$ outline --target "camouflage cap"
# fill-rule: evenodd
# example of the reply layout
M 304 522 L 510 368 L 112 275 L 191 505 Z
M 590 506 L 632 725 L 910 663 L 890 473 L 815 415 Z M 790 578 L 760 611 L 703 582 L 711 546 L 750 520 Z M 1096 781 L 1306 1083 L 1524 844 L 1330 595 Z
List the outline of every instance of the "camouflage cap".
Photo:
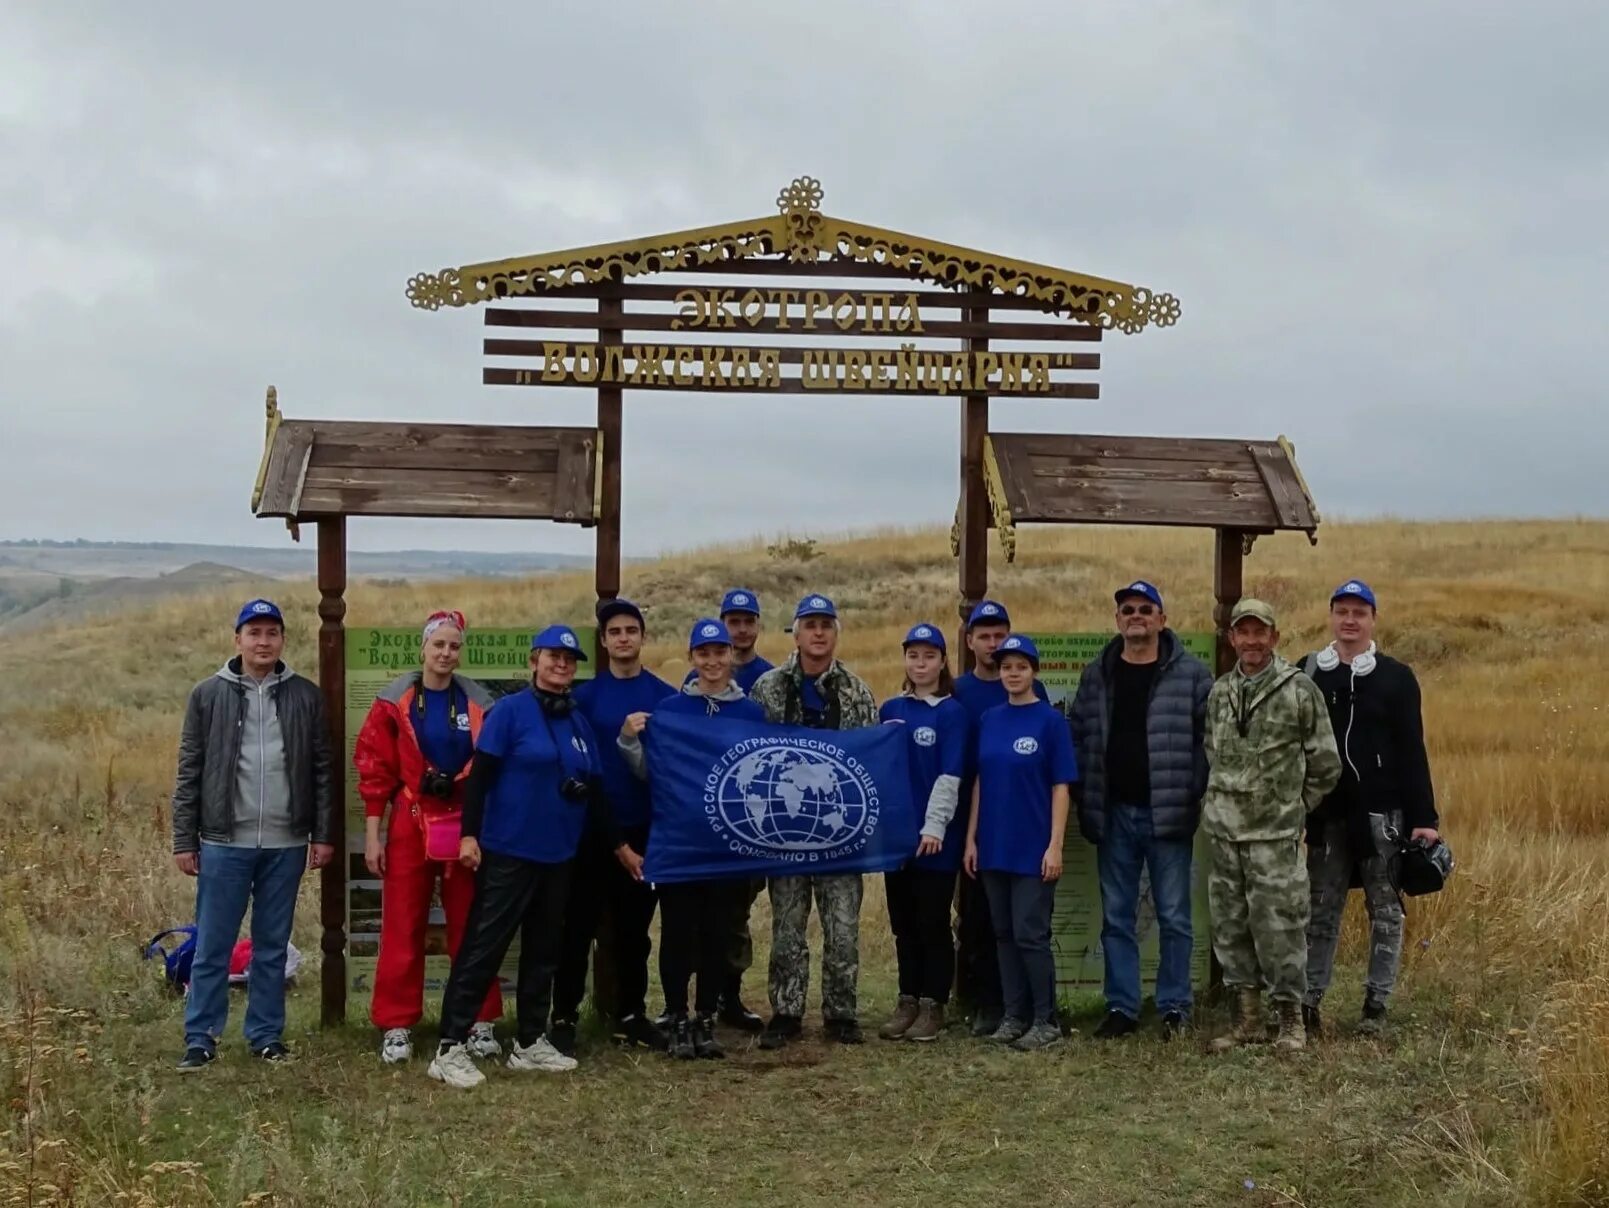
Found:
M 1274 610 L 1268 603 L 1255 598 L 1245 597 L 1238 601 L 1231 613 L 1230 622 L 1231 627 L 1246 617 L 1252 617 L 1262 621 L 1271 628 L 1277 626 Z

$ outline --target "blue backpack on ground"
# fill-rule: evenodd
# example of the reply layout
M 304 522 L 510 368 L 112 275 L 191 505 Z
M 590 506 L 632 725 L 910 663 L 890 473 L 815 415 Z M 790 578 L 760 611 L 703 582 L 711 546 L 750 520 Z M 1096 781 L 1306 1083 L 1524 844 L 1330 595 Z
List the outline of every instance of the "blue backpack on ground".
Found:
M 143 957 L 148 960 L 160 956 L 164 962 L 166 979 L 170 988 L 182 994 L 188 988 L 196 944 L 196 928 L 193 924 L 168 929 L 157 934 L 144 948 Z M 180 937 L 179 942 L 170 947 L 165 942 L 172 937 Z

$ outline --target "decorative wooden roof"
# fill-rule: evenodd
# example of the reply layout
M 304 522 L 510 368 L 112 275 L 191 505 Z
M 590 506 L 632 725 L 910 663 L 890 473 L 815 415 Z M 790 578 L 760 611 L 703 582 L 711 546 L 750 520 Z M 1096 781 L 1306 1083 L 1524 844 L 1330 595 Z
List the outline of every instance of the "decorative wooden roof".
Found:
M 268 388 L 267 437 L 251 508 L 257 516 L 283 517 L 292 523 L 336 515 L 550 519 L 589 526 L 595 523 L 600 437 L 594 428 L 294 420 L 280 415 L 275 388 Z
M 747 259 L 775 257 L 779 273 L 794 267 L 841 261 L 846 275 L 881 270 L 950 287 L 989 291 L 1037 301 L 1046 312 L 1130 334 L 1150 325 L 1171 327 L 1180 317 L 1180 303 L 1173 295 L 1126 283 L 957 246 L 826 215 L 818 209 L 823 194 L 819 181 L 802 176 L 778 194 L 778 214 L 628 241 L 471 264 L 414 275 L 406 285 L 411 305 L 427 310 L 470 305 L 497 298 L 563 294 L 568 289 L 649 274 L 714 268 Z

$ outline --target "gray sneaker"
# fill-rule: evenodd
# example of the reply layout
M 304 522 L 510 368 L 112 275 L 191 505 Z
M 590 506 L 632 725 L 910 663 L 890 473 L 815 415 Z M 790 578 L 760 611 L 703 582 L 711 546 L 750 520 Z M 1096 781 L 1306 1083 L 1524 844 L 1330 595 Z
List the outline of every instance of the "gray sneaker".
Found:
M 1008 1016 L 1004 1018 L 995 1031 L 986 1038 L 989 1042 L 999 1044 L 1008 1044 L 1014 1042 L 1026 1034 L 1029 1030 L 1028 1024 L 1023 1021 Z
M 1063 1038 L 1059 1026 L 1053 1022 L 1042 1022 L 1034 1025 L 1012 1042 L 1010 1047 L 1018 1051 L 1036 1051 L 1060 1043 Z

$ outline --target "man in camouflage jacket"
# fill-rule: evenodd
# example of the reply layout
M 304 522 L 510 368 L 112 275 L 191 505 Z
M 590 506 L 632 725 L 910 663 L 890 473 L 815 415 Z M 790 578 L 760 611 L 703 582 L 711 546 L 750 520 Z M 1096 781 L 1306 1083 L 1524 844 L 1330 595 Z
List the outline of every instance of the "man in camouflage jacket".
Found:
M 773 939 L 769 970 L 769 991 L 773 1014 L 760 1041 L 762 1048 L 777 1049 L 800 1034 L 808 987 L 809 961 L 806 930 L 813 895 L 823 933 L 822 1006 L 827 1037 L 847 1044 L 862 1042 L 857 1009 L 859 919 L 864 887 L 860 873 L 772 876 L 768 882 L 773 919 Z M 844 731 L 878 724 L 877 704 L 868 686 L 835 659 L 839 627 L 833 602 L 823 595 L 807 595 L 797 606 L 794 623 L 795 651 L 783 665 L 765 673 L 749 692 L 773 723 Z
M 1235 996 L 1240 1015 L 1235 1030 L 1212 1043 L 1218 1051 L 1265 1039 L 1261 1013 L 1261 988 L 1266 985 L 1279 1016 L 1278 1049 L 1293 1051 L 1306 1047 L 1300 1007 L 1306 988 L 1306 933 L 1310 882 L 1299 845 L 1307 813 L 1315 809 L 1340 778 L 1341 764 L 1324 699 L 1312 681 L 1274 652 L 1279 636 L 1272 607 L 1249 597 L 1240 601 L 1231 614 L 1231 640 L 1238 657 L 1237 667 L 1216 681 L 1208 698 L 1205 744 L 1210 770 L 1201 823 L 1211 852 L 1208 888 L 1214 950 L 1223 969 L 1225 985 Z

